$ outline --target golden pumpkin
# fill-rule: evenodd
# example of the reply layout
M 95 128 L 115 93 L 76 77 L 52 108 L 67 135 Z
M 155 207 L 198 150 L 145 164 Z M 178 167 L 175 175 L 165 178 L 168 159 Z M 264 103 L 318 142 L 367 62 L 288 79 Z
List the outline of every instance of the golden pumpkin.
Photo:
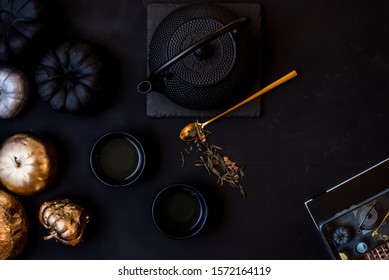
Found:
M 20 132 L 6 139 L 0 147 L 0 182 L 10 191 L 19 195 L 33 195 L 45 189 L 52 181 L 56 172 L 57 166 L 57 160 L 56 153 L 53 146 L 45 139 L 40 135 L 30 132 Z
M 66 198 L 58 198 L 44 203 L 40 206 L 39 213 L 39 222 L 51 233 L 43 239 L 47 240 L 53 238 L 54 238 L 64 244 L 74 246 L 78 244 L 82 241 L 86 226 L 89 221 L 89 216 L 85 209 L 77 201 Z
M 0 259 L 12 259 L 16 257 L 23 249 L 27 239 L 28 229 L 28 221 L 23 207 L 19 200 L 11 194 L 5 191 L 0 190 Z

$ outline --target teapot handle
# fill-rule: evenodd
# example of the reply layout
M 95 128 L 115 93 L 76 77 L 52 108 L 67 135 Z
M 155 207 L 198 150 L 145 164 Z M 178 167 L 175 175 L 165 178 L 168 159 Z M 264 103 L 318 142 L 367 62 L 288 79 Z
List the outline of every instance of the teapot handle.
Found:
M 249 22 L 249 17 L 242 17 L 234 21 L 209 34 L 205 37 L 187 48 L 161 65 L 159 68 L 150 73 L 146 80 L 143 81 L 138 84 L 137 89 L 139 93 L 149 93 L 152 89 L 155 82 L 157 76 L 158 76 L 170 67 L 180 60 L 193 52 L 197 49 L 214 40 L 218 37 L 239 27 L 244 24 Z

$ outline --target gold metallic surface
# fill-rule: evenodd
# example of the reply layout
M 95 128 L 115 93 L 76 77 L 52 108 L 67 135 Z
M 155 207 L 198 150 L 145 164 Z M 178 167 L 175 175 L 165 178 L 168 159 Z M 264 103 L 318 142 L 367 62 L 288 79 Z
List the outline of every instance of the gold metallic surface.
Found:
M 77 201 L 65 198 L 59 198 L 44 203 L 40 206 L 39 213 L 39 222 L 49 231 L 49 235 L 43 238 L 46 240 L 54 238 L 64 244 L 74 246 L 78 244 L 82 241 L 86 226 L 89 221 L 89 215 L 81 205 Z
M 32 195 L 42 191 L 50 184 L 56 172 L 57 164 L 56 154 L 54 148 L 47 140 L 36 134 L 29 132 L 22 132 L 9 137 L 2 144 L 0 148 L 0 181 L 2 185 L 12 192 L 19 195 Z
M 28 221 L 23 207 L 21 203 L 12 194 L 5 192 L 7 191 L 0 190 L 0 260 L 9 259 L 14 259 L 22 250 L 25 244 L 27 239 L 28 229 Z
M 389 235 L 383 233 L 379 233 L 378 231 L 389 217 L 389 212 L 388 212 L 383 219 L 376 229 L 371 233 L 372 237 L 375 237 L 379 239 L 380 240 L 385 241 L 389 241 Z

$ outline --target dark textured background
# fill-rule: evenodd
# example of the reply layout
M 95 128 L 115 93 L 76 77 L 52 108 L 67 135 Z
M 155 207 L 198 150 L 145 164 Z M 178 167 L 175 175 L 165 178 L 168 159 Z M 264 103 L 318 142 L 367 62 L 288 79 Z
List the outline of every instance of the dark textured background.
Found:
M 60 168 L 55 183 L 44 192 L 32 197 L 21 198 L 29 214 L 31 226 L 29 242 L 19 258 L 24 259 L 326 259 L 330 257 L 326 251 L 304 205 L 305 201 L 336 185 L 344 180 L 389 157 L 389 16 L 389 1 L 338 0 L 316 1 L 299 0 L 291 1 L 262 0 L 267 47 L 264 83 L 269 83 L 293 69 L 299 71 L 299 77 L 264 97 L 264 111 L 260 119 L 222 119 L 208 127 L 213 132 L 210 141 L 225 148 L 225 153 L 246 168 L 246 176 L 242 182 L 247 191 L 247 199 L 240 198 L 239 193 L 227 186 L 217 186 L 215 178 L 189 164 L 181 169 L 180 151 L 186 146 L 178 138 L 179 131 L 190 119 L 181 118 L 155 119 L 146 117 L 146 99 L 136 91 L 136 84 L 146 76 L 146 3 L 139 0 L 45 0 L 49 24 L 28 55 L 20 61 L 20 66 L 32 75 L 40 55 L 59 42 L 71 38 L 80 38 L 101 46 L 107 60 L 107 72 L 104 106 L 80 115 L 58 114 L 37 97 L 32 98 L 25 111 L 15 119 L 0 121 L 0 138 L 4 139 L 11 134 L 24 130 L 42 133 L 52 140 L 60 152 Z M 204 230 L 192 239 L 178 241 L 167 238 L 157 231 L 151 220 L 151 206 L 153 199 L 161 188 L 176 182 L 188 183 L 204 191 L 210 206 L 210 218 Z M 124 130 L 136 136 L 144 145 L 147 156 L 146 172 L 133 186 L 123 189 L 113 189 L 103 185 L 94 177 L 89 167 L 89 152 L 95 140 L 101 135 L 112 130 Z M 67 247 L 53 241 L 43 241 L 44 232 L 38 223 L 37 212 L 40 203 L 59 196 L 67 196 L 82 199 L 91 211 L 91 220 L 84 243 L 78 247 Z

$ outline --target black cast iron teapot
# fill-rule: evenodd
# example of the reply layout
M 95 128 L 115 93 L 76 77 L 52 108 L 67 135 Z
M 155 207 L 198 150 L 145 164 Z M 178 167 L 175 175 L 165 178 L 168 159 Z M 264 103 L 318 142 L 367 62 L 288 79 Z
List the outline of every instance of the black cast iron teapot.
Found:
M 201 110 L 221 107 L 240 99 L 246 95 L 254 80 L 257 76 L 258 53 L 256 43 L 253 39 L 247 27 L 250 21 L 249 17 L 239 17 L 227 8 L 214 4 L 191 4 L 179 8 L 168 15 L 156 28 L 149 45 L 148 56 L 149 76 L 138 85 L 138 92 L 145 93 L 156 91 L 164 94 L 173 102 L 187 108 Z

